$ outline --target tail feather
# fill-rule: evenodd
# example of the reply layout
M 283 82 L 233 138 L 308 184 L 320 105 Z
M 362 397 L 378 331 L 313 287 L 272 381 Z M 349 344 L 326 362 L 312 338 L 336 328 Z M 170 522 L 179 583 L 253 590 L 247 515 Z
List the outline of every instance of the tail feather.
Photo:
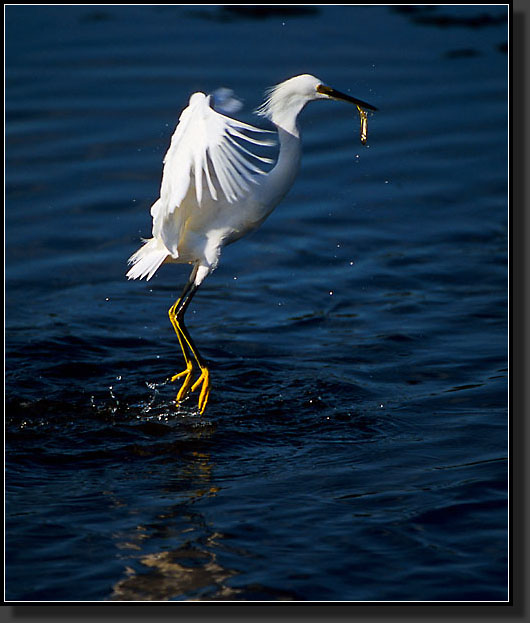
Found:
M 168 257 L 169 253 L 163 242 L 156 238 L 152 238 L 144 241 L 144 245 L 139 249 L 129 258 L 128 263 L 131 267 L 126 275 L 130 279 L 141 279 L 145 277 L 148 281 L 164 261 Z

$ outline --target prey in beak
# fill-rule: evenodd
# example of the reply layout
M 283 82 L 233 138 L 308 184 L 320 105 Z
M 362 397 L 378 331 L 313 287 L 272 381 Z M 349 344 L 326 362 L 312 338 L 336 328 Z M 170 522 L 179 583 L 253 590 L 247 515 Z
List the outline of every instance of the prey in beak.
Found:
M 364 101 L 341 92 L 331 87 L 321 84 L 316 87 L 317 92 L 336 100 L 343 101 L 355 104 L 359 112 L 361 125 L 360 128 L 360 139 L 362 144 L 365 145 L 367 141 L 367 114 L 364 110 L 377 111 L 376 107 Z

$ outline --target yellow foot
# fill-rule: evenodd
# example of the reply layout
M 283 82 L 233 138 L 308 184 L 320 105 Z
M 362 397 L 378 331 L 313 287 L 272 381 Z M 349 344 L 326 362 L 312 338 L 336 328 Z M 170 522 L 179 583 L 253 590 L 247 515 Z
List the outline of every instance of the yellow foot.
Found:
M 174 375 L 171 379 L 171 383 L 184 376 L 185 376 L 184 381 L 178 393 L 176 399 L 179 403 L 186 395 L 189 391 L 192 380 L 193 364 L 188 360 L 186 370 Z
M 201 374 L 198 380 L 195 382 L 191 388 L 191 391 L 195 391 L 202 383 L 202 388 L 199 396 L 198 405 L 201 415 L 204 411 L 209 397 L 210 391 L 209 370 L 205 367 L 201 369 Z

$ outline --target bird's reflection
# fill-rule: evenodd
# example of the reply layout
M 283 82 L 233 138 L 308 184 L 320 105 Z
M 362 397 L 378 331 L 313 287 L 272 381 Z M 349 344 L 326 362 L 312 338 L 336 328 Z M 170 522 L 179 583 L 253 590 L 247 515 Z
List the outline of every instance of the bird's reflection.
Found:
M 176 549 L 169 551 L 161 551 L 140 556 L 138 559 L 147 570 L 139 573 L 129 565 L 126 569 L 127 577 L 114 584 L 111 600 L 140 601 L 163 601 L 177 599 L 234 599 L 239 591 L 226 585 L 225 581 L 237 573 L 224 567 L 218 562 L 216 554 L 209 548 L 216 549 L 222 536 L 218 533 L 212 533 L 200 544 L 187 543 Z M 200 591 L 206 591 L 205 595 L 200 595 Z
M 203 451 L 190 451 L 183 463 L 181 455 L 160 492 L 153 492 L 154 500 L 179 497 L 179 501 L 160 509 L 152 522 L 139 524 L 132 529 L 115 535 L 115 545 L 120 551 L 120 558 L 126 562 L 124 577 L 115 583 L 109 599 L 119 601 L 145 601 L 234 599 L 240 591 L 227 585 L 226 581 L 238 572 L 225 568 L 218 558 L 217 551 L 223 547 L 223 535 L 209 526 L 202 514 L 192 507 L 198 500 L 217 495 L 219 488 L 212 483 L 212 465 L 209 454 Z M 110 492 L 106 492 L 113 506 L 123 506 L 123 500 L 118 500 Z M 129 512 L 133 514 L 139 511 L 131 508 Z M 159 546 L 162 540 L 163 549 Z

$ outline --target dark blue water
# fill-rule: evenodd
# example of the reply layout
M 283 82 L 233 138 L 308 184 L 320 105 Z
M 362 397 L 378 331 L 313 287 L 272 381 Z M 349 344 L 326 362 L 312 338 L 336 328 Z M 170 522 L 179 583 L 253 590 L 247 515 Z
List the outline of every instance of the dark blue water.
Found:
M 502 6 L 241 8 L 158 6 L 12 6 L 6 8 L 6 373 L 7 599 L 20 601 L 97 600 L 507 600 L 507 8 Z M 340 103 L 310 104 L 302 115 L 304 151 L 300 176 L 288 197 L 256 234 L 225 249 L 220 268 L 202 286 L 188 312 L 188 327 L 211 366 L 213 388 L 206 414 L 198 416 L 195 398 L 176 408 L 176 387 L 167 380 L 182 367 L 180 349 L 166 313 L 187 279 L 187 266 L 163 266 L 150 283 L 126 281 L 126 260 L 150 231 L 149 205 L 158 197 L 162 159 L 181 110 L 192 91 L 231 87 L 246 103 L 240 119 L 260 124 L 251 114 L 268 86 L 305 71 L 380 108 L 369 120 L 369 146 L 360 145 L 358 111 Z

